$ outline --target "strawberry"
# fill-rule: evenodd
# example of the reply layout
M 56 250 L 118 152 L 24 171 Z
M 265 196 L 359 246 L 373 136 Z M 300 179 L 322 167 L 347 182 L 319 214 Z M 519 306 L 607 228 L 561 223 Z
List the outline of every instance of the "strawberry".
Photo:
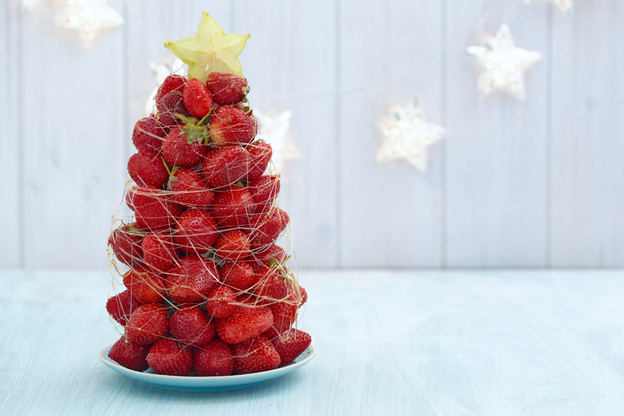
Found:
M 216 241 L 217 237 L 217 227 L 214 220 L 208 212 L 200 209 L 189 209 L 182 214 L 178 219 L 174 234 L 176 243 L 180 249 L 185 252 L 199 255 L 208 251 Z
M 255 250 L 261 249 L 270 245 L 275 241 L 288 224 L 289 218 L 285 211 L 277 209 L 265 214 L 259 214 L 255 215 L 250 218 L 250 231 L 249 235 L 251 248 Z
M 223 106 L 216 109 L 211 119 L 209 129 L 209 134 L 212 142 L 219 146 L 224 146 L 230 144 L 245 144 L 250 142 L 255 137 L 257 130 L 257 125 L 255 117 L 239 108 L 231 106 Z
M 299 287 L 301 296 L 301 304 L 300 306 L 306 303 L 308 297 L 307 292 L 303 287 Z
M 138 308 L 141 304 L 136 300 L 128 290 L 126 290 L 108 299 L 106 305 L 106 309 L 111 316 L 119 323 L 123 326 L 127 325 L 127 320 L 134 310 Z
M 217 72 L 213 72 L 207 75 L 206 83 L 208 88 L 213 95 L 215 102 L 220 105 L 233 105 L 241 102 L 249 91 L 247 80 L 241 76 L 231 73 Z
M 158 153 L 160 150 L 162 139 L 166 136 L 167 130 L 162 127 L 158 120 L 153 116 L 143 118 L 136 122 L 133 130 L 132 141 L 139 152 L 145 152 Z
M 151 347 L 147 356 L 147 362 L 154 372 L 161 375 L 188 376 L 192 369 L 192 351 L 188 348 L 180 347 L 176 341 L 169 339 L 161 339 Z
M 202 118 L 208 114 L 212 108 L 214 103 L 213 101 L 213 97 L 210 91 L 199 79 L 194 78 L 189 81 L 184 89 L 183 98 L 184 105 L 192 117 Z
M 132 184 L 129 190 L 128 188 L 125 194 L 125 200 L 128 207 L 130 210 L 134 211 L 133 197 L 134 195 L 137 191 L 137 187 L 133 184 Z
M 206 145 L 199 141 L 189 140 L 188 133 L 184 131 L 184 126 L 178 126 L 171 130 L 162 143 L 162 153 L 166 163 L 170 166 L 175 166 L 189 168 L 194 166 L 201 162 L 208 149 Z
M 140 345 L 148 345 L 152 344 L 165 335 L 169 330 L 168 316 L 166 307 L 153 303 L 142 305 L 133 312 L 126 326 L 126 335 L 129 340 Z
M 254 287 L 254 295 L 264 304 L 268 304 L 285 299 L 288 295 L 288 291 L 289 287 L 286 282 L 286 278 L 281 271 L 274 267 L 265 267 L 256 274 L 256 283 Z
M 140 345 L 133 342 L 123 336 L 110 348 L 108 355 L 110 359 L 129 369 L 142 372 L 148 369 L 149 366 L 146 360 L 150 347 L 145 345 Z
M 248 145 L 246 149 L 250 156 L 250 169 L 248 173 L 247 180 L 253 181 L 264 174 L 272 156 L 272 149 L 269 143 L 262 140 L 258 140 Z
M 143 229 L 158 230 L 173 228 L 177 217 L 179 217 L 183 210 L 181 206 L 167 199 L 163 193 L 158 190 L 151 188 L 143 187 L 135 189 L 132 195 L 132 203 L 135 213 L 137 226 Z
M 248 190 L 240 186 L 235 185 L 217 193 L 212 205 L 209 209 L 218 226 L 224 231 L 228 229 L 245 228 L 248 226 L 249 218 L 253 211 L 254 207 L 254 202 L 252 197 Z
M 221 258 L 225 260 L 233 261 L 245 259 L 250 254 L 250 242 L 246 234 L 237 230 L 227 231 L 218 237 L 215 243 L 216 254 Z
M 249 169 L 249 153 L 243 148 L 237 145 L 233 145 L 210 149 L 207 153 L 202 164 L 202 172 L 208 183 L 212 188 L 219 188 L 231 185 L 242 179 L 246 176 Z
M 260 335 L 255 338 L 232 347 L 234 358 L 234 372 L 237 374 L 246 374 L 271 370 L 278 367 L 281 361 L 280 356 L 272 343 L 264 335 Z
M 187 78 L 176 74 L 172 74 L 167 76 L 163 82 L 160 86 L 155 97 L 155 101 L 158 102 L 162 100 L 166 95 L 173 91 L 178 91 L 183 93 L 186 85 L 188 81 Z
M 169 178 L 168 188 L 171 192 L 169 195 L 171 199 L 186 207 L 206 208 L 211 204 L 214 199 L 214 194 L 207 184 L 203 176 L 197 171 L 190 169 L 180 169 L 174 171 Z
M 182 122 L 178 115 L 186 115 L 187 111 L 183 101 L 183 92 L 175 90 L 177 91 L 172 91 L 165 95 L 161 100 L 156 102 L 156 106 L 158 110 L 157 119 L 165 129 L 170 129 L 175 127 Z
M 272 313 L 268 307 L 255 307 L 250 305 L 248 306 L 241 306 L 236 308 L 232 315 L 226 318 L 216 320 L 216 330 L 220 339 L 229 344 L 237 344 L 254 338 L 271 327 L 273 324 L 273 318 Z
M 173 243 L 173 239 L 170 233 L 166 231 L 157 231 L 149 234 L 143 239 L 142 246 L 145 264 L 154 270 L 161 273 L 167 272 L 175 263 L 177 258 L 175 247 Z
M 235 311 L 236 307 L 235 303 L 236 301 L 236 296 L 233 290 L 224 286 L 220 286 L 209 294 L 206 304 L 206 311 L 214 318 L 227 318 Z
M 247 262 L 228 262 L 222 266 L 219 272 L 221 282 L 234 290 L 244 291 L 252 287 L 255 282 L 255 275 L 252 267 Z
M 209 293 L 220 285 L 217 268 L 211 260 L 196 256 L 187 256 L 181 258 L 178 265 L 170 270 L 167 277 L 167 288 L 169 296 L 177 303 L 196 303 L 201 302 L 207 297 Z
M 294 330 L 288 331 L 273 339 L 272 342 L 278 354 L 279 354 L 282 366 L 289 364 L 293 361 L 311 345 L 311 336 L 306 332 L 296 329 L 292 329 Z
M 111 247 L 114 254 L 119 261 L 131 267 L 136 264 L 142 263 L 143 259 L 143 254 L 141 246 L 142 239 L 145 235 L 144 231 L 139 230 L 136 223 L 130 224 L 123 224 L 114 230 L 109 238 L 108 243 Z
M 157 153 L 145 152 L 138 152 L 130 157 L 128 161 L 127 168 L 129 175 L 137 184 L 155 188 L 160 188 L 168 180 L 169 175 L 161 157 Z
M 232 353 L 229 345 L 218 339 L 215 339 L 204 347 L 198 350 L 193 353 L 193 371 L 198 376 L 227 376 L 233 373 L 234 366 Z
M 264 175 L 250 183 L 248 189 L 251 194 L 255 204 L 255 213 L 263 213 L 268 212 L 273 205 L 276 198 L 280 190 L 280 174 L 275 175 Z
M 134 298 L 142 304 L 154 303 L 158 303 L 162 302 L 166 295 L 165 288 L 165 282 L 161 275 L 145 268 L 142 266 L 136 266 L 123 275 L 123 282 Z
M 215 336 L 215 329 L 214 324 L 203 309 L 193 305 L 193 307 L 183 307 L 175 311 L 170 318 L 169 322 L 172 335 L 179 342 L 189 347 L 198 348 L 208 344 Z
M 265 267 L 271 266 L 271 259 L 280 264 L 284 262 L 287 258 L 287 254 L 284 249 L 274 244 L 268 247 L 268 248 L 261 252 L 253 253 L 246 259 L 251 265 L 253 269 L 256 273 Z

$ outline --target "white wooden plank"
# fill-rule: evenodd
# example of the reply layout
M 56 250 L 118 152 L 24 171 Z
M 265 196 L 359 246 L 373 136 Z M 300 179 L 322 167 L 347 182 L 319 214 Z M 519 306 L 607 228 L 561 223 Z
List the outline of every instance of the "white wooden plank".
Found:
M 447 7 L 447 40 L 446 57 L 448 63 L 446 96 L 449 133 L 446 150 L 446 267 L 539 267 L 547 265 L 547 144 L 548 108 L 547 104 L 548 78 L 548 12 L 542 7 L 527 8 L 521 1 L 480 0 L 468 2 L 455 2 Z M 496 93 L 480 101 L 474 96 L 480 70 L 466 55 L 465 51 L 468 46 L 480 44 L 480 35 L 488 33 L 493 35 L 503 23 L 508 23 L 517 46 L 527 49 L 541 51 L 545 57 L 526 74 L 527 102 L 518 102 L 500 93 Z
M 624 9 L 621 2 L 588 2 L 578 1 L 573 19 L 566 19 L 557 14 L 553 19 L 553 58 L 551 72 L 552 139 L 550 217 L 551 247 L 550 264 L 555 267 L 624 267 L 624 142 L 624 81 L 621 64 L 624 59 Z
M 340 72 L 339 145 L 338 149 L 340 198 L 340 265 L 344 267 L 439 267 L 442 263 L 442 211 L 443 207 L 442 154 L 443 144 L 434 145 L 429 152 L 429 173 L 423 174 L 406 164 L 379 166 L 375 161 L 375 154 L 382 140 L 374 123 L 376 115 L 385 113 L 390 106 L 398 103 L 405 104 L 410 98 L 419 97 L 431 122 L 442 123 L 442 70 L 443 66 L 442 19 L 442 3 L 421 0 L 413 2 L 368 0 L 359 2 L 340 2 L 339 66 Z
M 22 93 L 23 169 L 25 261 L 26 267 L 103 267 L 108 263 L 105 249 L 110 227 L 110 216 L 119 203 L 124 179 L 123 136 L 124 111 L 123 90 L 123 33 L 120 29 L 101 34 L 96 40 L 92 50 L 85 53 L 76 45 L 68 32 L 55 29 L 48 21 L 59 5 L 39 1 L 36 12 L 23 19 L 22 35 Z M 110 2 L 118 11 L 120 2 Z
M 292 110 L 292 132 L 302 159 L 285 162 L 281 181 L 280 205 L 289 213 L 292 220 L 293 243 L 299 267 L 318 268 L 338 266 L 338 234 L 336 201 L 338 190 L 336 179 L 336 59 L 335 2 L 330 0 L 311 2 L 292 2 L 280 0 L 262 1 L 245 0 L 234 2 L 234 28 L 237 33 L 251 33 L 251 37 L 241 57 L 244 73 L 250 83 L 251 91 L 249 97 L 252 108 L 257 108 L 265 113 L 272 109 L 280 111 Z
M 19 28 L 21 23 L 19 6 L 13 2 L 4 2 L 0 6 L 0 56 L 3 56 L 0 66 L 0 120 L 3 130 L 0 136 L 0 145 L 3 157 L 2 167 L 5 179 L 2 188 L 2 196 L 0 206 L 0 218 L 2 218 L 2 230 L 0 234 L 0 267 L 17 267 L 22 266 L 22 236 L 20 228 L 22 223 L 21 175 L 21 154 L 20 115 L 19 106 L 21 93 L 19 89 L 20 85 L 19 70 L 21 57 L 20 48 Z

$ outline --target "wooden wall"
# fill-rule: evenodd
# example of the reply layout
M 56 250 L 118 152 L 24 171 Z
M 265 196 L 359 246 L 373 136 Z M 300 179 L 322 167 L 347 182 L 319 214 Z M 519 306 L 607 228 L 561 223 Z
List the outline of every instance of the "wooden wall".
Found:
M 0 267 L 56 268 L 105 266 L 105 245 L 111 217 L 122 197 L 126 160 L 133 151 L 129 136 L 134 121 L 143 115 L 145 102 L 155 82 L 148 64 L 168 57 L 162 42 L 191 35 L 205 9 L 229 32 L 253 34 L 241 59 L 252 88 L 251 104 L 259 109 L 293 110 L 292 131 L 303 158 L 285 165 L 280 202 L 293 218 L 294 243 L 300 268 L 624 267 L 624 3 L 616 0 L 577 0 L 574 17 L 567 18 L 550 6 L 526 7 L 521 0 L 341 0 L 318 0 L 313 2 L 233 0 L 217 1 L 117 0 L 108 2 L 126 18 L 125 27 L 99 35 L 92 50 L 80 51 L 69 34 L 51 27 L 49 17 L 64 4 L 62 0 L 41 0 L 32 14 L 21 14 L 17 0 L 4 0 L 0 5 L 0 114 L 4 130 L 0 136 L 5 176 L 1 205 Z M 406 165 L 378 166 L 373 158 L 381 140 L 373 119 L 391 105 L 418 96 L 430 121 L 446 126 L 449 135 L 431 149 L 429 173 L 421 174 Z M 523 104 L 498 93 L 480 101 L 474 97 L 479 70 L 464 52 L 467 46 L 478 44 L 483 33 L 494 33 L 503 22 L 509 24 L 518 46 L 542 52 L 544 58 L 526 75 L 527 99 Z

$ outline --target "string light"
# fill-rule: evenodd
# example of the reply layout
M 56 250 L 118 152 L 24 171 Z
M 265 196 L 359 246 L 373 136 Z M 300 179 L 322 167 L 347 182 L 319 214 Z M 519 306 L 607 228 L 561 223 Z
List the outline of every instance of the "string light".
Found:
M 574 0 L 525 0 L 525 4 L 531 5 L 540 3 L 551 2 L 561 10 L 564 14 L 569 15 L 572 13 L 574 5 Z
M 116 11 L 106 4 L 108 0 L 67 0 L 67 5 L 58 13 L 53 17 L 52 21 L 57 27 L 75 30 L 78 34 L 83 46 L 88 49 L 91 45 L 98 31 L 104 29 L 122 26 L 124 24 L 124 20 Z
M 506 91 L 515 98 L 522 100 L 526 97 L 524 82 L 524 72 L 542 58 L 540 53 L 526 50 L 516 47 L 507 24 L 503 24 L 494 37 L 485 38 L 485 46 L 472 46 L 467 49 L 468 55 L 473 56 L 484 69 L 478 81 L 477 94 L 481 99 L 491 93 L 494 88 Z
M 290 133 L 290 120 L 292 115 L 291 111 L 285 111 L 280 114 L 275 110 L 271 110 L 268 114 L 264 114 L 254 108 L 253 113 L 258 121 L 258 131 L 257 138 L 265 141 L 269 143 L 273 150 L 272 161 L 275 168 L 278 172 L 282 169 L 284 161 L 288 160 L 297 159 L 301 157 L 300 153 L 293 142 Z
M 377 123 L 382 132 L 384 139 L 376 155 L 376 162 L 381 163 L 388 163 L 402 158 L 421 172 L 427 172 L 427 153 L 428 147 L 440 139 L 446 132 L 444 128 L 426 122 L 423 110 L 415 100 L 410 100 L 406 106 L 396 105 L 390 108 L 387 115 L 383 115 L 378 118 Z

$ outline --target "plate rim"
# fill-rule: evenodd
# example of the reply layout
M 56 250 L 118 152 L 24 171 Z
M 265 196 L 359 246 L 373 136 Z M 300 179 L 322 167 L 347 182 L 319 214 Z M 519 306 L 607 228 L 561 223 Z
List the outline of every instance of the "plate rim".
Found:
M 242 384 L 246 382 L 252 382 L 259 377 L 268 379 L 275 378 L 270 375 L 277 377 L 286 370 L 289 372 L 306 364 L 316 356 L 315 348 L 311 344 L 302 354 L 309 350 L 308 355 L 300 361 L 291 363 L 283 367 L 278 367 L 272 370 L 246 374 L 223 376 L 198 376 L 194 375 L 184 376 L 163 375 L 154 373 L 142 372 L 130 369 L 123 366 L 109 358 L 105 352 L 113 346 L 117 340 L 101 347 L 98 353 L 99 360 L 106 366 L 109 367 L 126 376 L 135 375 L 147 382 L 151 381 L 158 383 L 168 381 L 172 383 L 179 382 L 191 383 L 195 384 L 203 381 L 210 382 L 209 385 L 219 381 L 226 384 L 233 384 L 233 382 L 239 382 Z

